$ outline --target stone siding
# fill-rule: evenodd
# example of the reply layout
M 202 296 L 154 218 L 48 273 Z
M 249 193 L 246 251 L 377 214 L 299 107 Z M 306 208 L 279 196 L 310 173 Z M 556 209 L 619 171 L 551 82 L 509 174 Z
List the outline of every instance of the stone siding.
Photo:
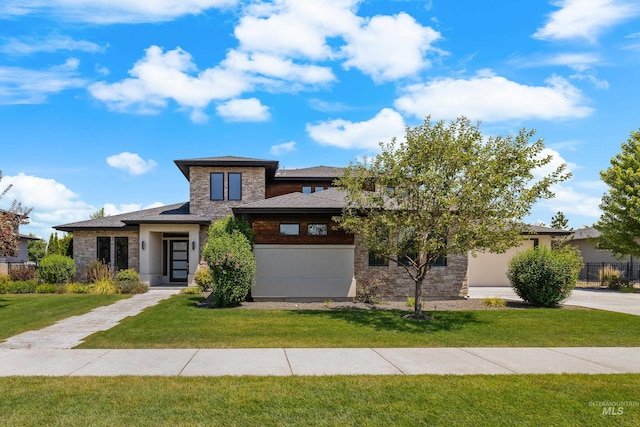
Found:
M 192 166 L 190 169 L 190 211 L 193 214 L 203 216 L 214 220 L 231 214 L 233 207 L 265 199 L 265 194 L 266 180 L 264 167 L 214 167 Z M 226 201 L 228 193 L 228 173 L 242 173 L 242 200 L 238 201 Z M 224 196 L 225 200 L 215 201 L 210 199 L 210 173 L 219 172 L 224 173 Z
M 112 264 L 115 260 L 115 237 L 128 237 L 128 267 L 139 272 L 139 234 L 137 230 L 129 230 L 117 231 L 113 230 L 93 231 L 82 231 L 78 230 L 73 232 L 73 249 L 74 259 L 76 266 L 76 273 L 74 280 L 78 282 L 86 282 L 86 276 L 89 265 L 97 259 L 97 237 L 111 237 L 111 249 L 110 249 Z
M 392 299 L 404 299 L 414 296 L 415 284 L 404 268 L 391 261 L 388 266 L 369 266 L 369 258 L 368 251 L 361 238 L 355 235 L 355 275 L 359 288 L 372 280 L 379 279 L 383 281 L 384 285 L 378 289 L 377 294 L 382 297 Z M 468 293 L 467 272 L 468 259 L 466 255 L 448 255 L 447 260 L 447 265 L 443 267 L 433 267 L 427 274 L 423 283 L 422 295 L 424 299 L 454 299 L 466 297 Z

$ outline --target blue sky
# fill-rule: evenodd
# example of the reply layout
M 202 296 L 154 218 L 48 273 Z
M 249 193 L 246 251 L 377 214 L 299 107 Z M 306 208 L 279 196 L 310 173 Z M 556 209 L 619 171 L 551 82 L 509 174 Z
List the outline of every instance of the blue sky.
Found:
M 83 220 L 102 207 L 111 214 L 188 200 L 188 183 L 172 161 L 176 159 L 232 155 L 280 160 L 281 167 L 292 168 L 320 165 L 345 166 L 355 158 L 376 153 L 379 142 L 404 135 L 404 127 L 421 123 L 425 116 L 449 120 L 462 115 L 481 122 L 485 135 L 513 134 L 523 127 L 536 129 L 557 164 L 567 162 L 574 178 L 556 187 L 556 199 L 538 203 L 528 220 L 548 222 L 556 211 L 562 210 L 576 229 L 598 220 L 600 198 L 607 189 L 598 176 L 632 131 L 640 128 L 640 5 L 634 0 L 480 1 L 285 0 L 269 1 L 209 0 L 3 0 L 0 7 L 0 165 L 4 177 L 0 185 L 13 184 L 11 192 L 0 201 L 3 208 L 15 197 L 33 208 L 31 224 L 20 229 L 47 238 L 53 225 Z

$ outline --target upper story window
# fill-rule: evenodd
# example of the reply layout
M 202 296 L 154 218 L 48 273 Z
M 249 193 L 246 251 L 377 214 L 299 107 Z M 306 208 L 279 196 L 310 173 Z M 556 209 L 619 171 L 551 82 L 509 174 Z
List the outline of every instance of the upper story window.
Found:
M 242 173 L 228 173 L 228 200 L 235 201 L 242 200 Z
M 310 186 L 303 186 L 302 189 L 302 193 L 306 194 L 310 194 L 312 191 L 312 187 Z
M 327 236 L 328 232 L 328 225 L 326 224 L 308 224 L 307 229 L 307 234 L 310 236 Z
M 220 172 L 215 172 L 210 174 L 210 196 L 211 200 L 224 200 L 224 174 Z

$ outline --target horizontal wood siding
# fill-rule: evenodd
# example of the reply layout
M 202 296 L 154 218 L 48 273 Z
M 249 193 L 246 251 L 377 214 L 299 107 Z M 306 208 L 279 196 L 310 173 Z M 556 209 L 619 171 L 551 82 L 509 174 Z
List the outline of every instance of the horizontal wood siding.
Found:
M 258 215 L 254 216 L 252 223 L 256 244 L 341 244 L 350 245 L 354 244 L 354 236 L 346 233 L 341 229 L 335 230 L 336 223 L 331 220 L 331 216 L 327 215 L 301 215 L 289 214 L 287 215 Z M 328 236 L 307 236 L 307 224 L 328 224 Z M 300 224 L 300 235 L 296 236 L 280 236 L 280 223 L 295 224 Z
M 332 186 L 331 182 L 326 180 L 310 181 L 304 181 L 268 182 L 265 192 L 266 198 L 269 198 L 291 193 L 302 192 L 302 188 L 306 186 L 310 186 L 314 192 L 315 187 L 322 187 L 325 189 Z

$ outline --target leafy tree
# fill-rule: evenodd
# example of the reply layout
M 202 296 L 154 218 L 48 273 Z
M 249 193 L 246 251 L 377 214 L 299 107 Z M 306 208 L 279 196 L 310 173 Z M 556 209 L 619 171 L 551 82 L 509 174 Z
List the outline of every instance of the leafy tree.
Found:
M 28 261 L 39 262 L 46 254 L 46 242 L 41 239 L 36 240 L 30 240 L 28 244 Z
M 608 249 L 620 256 L 629 255 L 640 256 L 640 244 L 635 239 L 640 236 L 640 130 L 631 132 L 631 136 L 621 145 L 621 152 L 615 155 L 610 161 L 611 165 L 608 169 L 600 172 L 601 179 L 609 186 L 608 193 L 603 196 L 600 206 L 602 214 L 595 227 L 601 234 L 599 238 L 599 248 Z
M 27 208 L 16 200 L 12 201 L 8 210 L 0 210 L 0 254 L 7 256 L 16 256 L 19 252 L 20 245 L 19 232 L 19 226 L 29 224 L 28 216 L 33 209 Z M 9 185 L 4 190 L 0 191 L 0 199 L 7 194 L 13 185 Z M 0 169 L 0 182 L 2 179 L 2 172 Z
M 543 141 L 528 142 L 535 132 L 523 129 L 515 136 L 482 137 L 478 124 L 472 125 L 468 119 L 461 117 L 447 125 L 443 120 L 433 124 L 428 116 L 423 125 L 406 128 L 406 141 L 393 140 L 389 143 L 381 143 L 381 153 L 373 158 L 351 163 L 337 183 L 346 193 L 346 207 L 337 220 L 345 230 L 361 235 L 367 247 L 385 259 L 401 263 L 415 284 L 414 317 L 425 318 L 421 310 L 423 282 L 434 263 L 446 254 L 465 254 L 469 251 L 484 250 L 503 252 L 521 241 L 521 233 L 525 228 L 523 218 L 529 214 L 531 206 L 539 199 L 553 197 L 550 186 L 569 177 L 564 164 L 539 180 L 534 179 L 533 170 L 549 164 L 551 157 L 543 155 Z
M 103 218 L 107 216 L 105 213 L 104 206 L 97 211 L 90 215 L 90 218 L 93 219 Z
M 556 229 L 563 230 L 567 230 L 571 231 L 572 229 L 568 228 L 569 221 L 566 217 L 563 212 L 559 211 L 551 218 L 551 227 Z M 565 236 L 560 236 L 554 237 L 552 239 L 551 245 L 553 249 L 558 249 L 562 247 L 565 243 L 568 237 Z
M 51 233 L 50 236 L 49 241 L 47 245 L 46 255 L 53 255 L 55 254 L 60 255 L 62 251 L 60 245 L 57 233 Z
M 551 227 L 554 228 L 562 230 L 568 230 L 568 227 L 569 221 L 566 217 L 562 211 L 558 211 L 551 219 Z
M 240 305 L 246 298 L 255 281 L 256 266 L 251 241 L 244 233 L 247 229 L 244 223 L 231 217 L 227 217 L 214 222 L 209 228 L 208 239 L 203 251 L 203 257 L 207 263 L 213 278 L 212 296 L 214 300 L 214 304 L 219 307 L 227 307 Z

